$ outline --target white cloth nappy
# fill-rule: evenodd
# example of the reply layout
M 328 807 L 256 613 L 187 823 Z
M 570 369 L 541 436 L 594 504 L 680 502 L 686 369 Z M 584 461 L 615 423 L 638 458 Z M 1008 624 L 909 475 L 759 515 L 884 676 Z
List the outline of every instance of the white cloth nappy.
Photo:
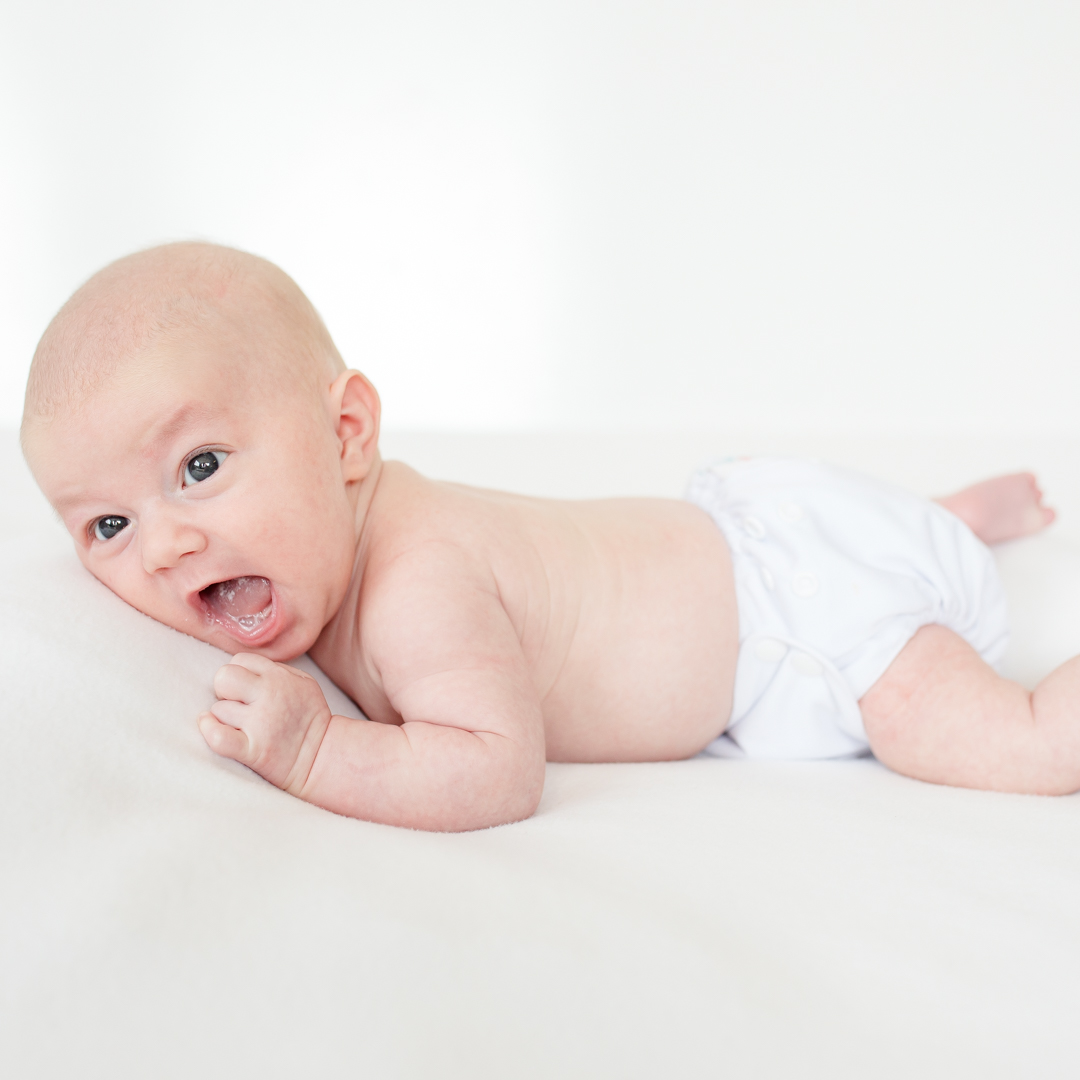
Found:
M 803 759 L 857 756 L 870 749 L 858 703 L 920 627 L 939 623 L 965 638 L 990 665 L 1000 661 L 1008 641 L 1006 603 L 991 552 L 964 523 L 944 508 L 891 485 L 812 461 L 764 458 L 725 462 L 694 474 L 686 497 L 711 515 L 731 548 L 736 586 L 740 642 L 731 719 L 727 731 L 704 750 L 713 756 Z

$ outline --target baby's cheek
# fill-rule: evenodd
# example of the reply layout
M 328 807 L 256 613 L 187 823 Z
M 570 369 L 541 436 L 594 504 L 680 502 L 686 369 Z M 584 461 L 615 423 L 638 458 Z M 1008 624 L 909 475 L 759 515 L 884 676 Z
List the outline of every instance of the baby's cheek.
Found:
M 142 572 L 135 573 L 129 572 L 124 568 L 89 557 L 80 552 L 80 557 L 83 564 L 100 582 L 127 604 L 158 622 L 204 641 L 210 641 L 211 627 L 207 626 L 184 602 L 168 589 L 158 586 Z

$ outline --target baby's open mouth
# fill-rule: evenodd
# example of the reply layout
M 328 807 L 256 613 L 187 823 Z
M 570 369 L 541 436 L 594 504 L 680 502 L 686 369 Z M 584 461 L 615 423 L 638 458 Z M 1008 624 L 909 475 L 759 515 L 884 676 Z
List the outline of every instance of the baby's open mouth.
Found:
M 228 620 L 244 633 L 252 634 L 269 618 L 273 610 L 273 601 L 270 583 L 266 578 L 244 576 L 215 583 L 202 590 L 200 594 L 207 606 L 211 617 Z

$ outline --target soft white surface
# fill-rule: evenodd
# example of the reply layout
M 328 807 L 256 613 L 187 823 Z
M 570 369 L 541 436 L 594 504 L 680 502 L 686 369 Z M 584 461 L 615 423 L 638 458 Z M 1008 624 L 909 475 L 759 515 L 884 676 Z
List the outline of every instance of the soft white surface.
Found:
M 426 835 L 343 819 L 300 803 L 206 749 L 193 723 L 224 655 L 132 611 L 85 574 L 28 486 L 9 435 L 0 444 L 0 654 L 3 670 L 0 889 L 1 1073 L 11 1076 L 634 1077 L 1063 1077 L 1075 1074 L 1075 1015 L 1080 996 L 1080 802 L 947 790 L 902 779 L 872 762 L 777 764 L 703 760 L 666 764 L 550 767 L 542 806 L 529 822 L 470 835 Z M 454 438 L 395 435 L 384 445 L 433 473 L 571 495 L 636 489 L 676 494 L 690 464 L 708 453 L 756 447 L 753 439 L 555 436 Z M 1029 680 L 1080 644 L 1080 550 L 1065 525 L 1000 555 L 1022 644 L 1007 662 Z M 1080 444 L 916 445 L 865 443 L 802 446 L 930 490 L 998 468 L 1033 463 L 1048 470 L 1058 505 L 1075 506 L 1069 474 Z

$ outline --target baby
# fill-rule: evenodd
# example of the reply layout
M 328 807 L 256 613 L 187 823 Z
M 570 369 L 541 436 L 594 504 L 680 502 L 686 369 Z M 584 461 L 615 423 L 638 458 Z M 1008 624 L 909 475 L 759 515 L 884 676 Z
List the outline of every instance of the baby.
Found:
M 1066 662 L 1031 693 L 993 672 L 1007 635 L 1000 589 L 986 544 L 1035 532 L 1053 520 L 1030 474 L 997 478 L 933 503 L 849 473 L 808 462 L 757 460 L 730 463 L 696 475 L 687 501 L 642 498 L 571 502 L 528 498 L 433 481 L 379 455 L 380 398 L 364 375 L 346 368 L 317 313 L 289 277 L 262 259 L 214 245 L 185 242 L 138 253 L 108 266 L 75 293 L 49 326 L 33 358 L 21 437 L 33 474 L 70 531 L 83 565 L 126 602 L 164 623 L 235 654 L 215 678 L 216 703 L 197 720 L 207 744 L 299 798 L 360 819 L 431 830 L 473 829 L 527 818 L 538 806 L 546 761 L 665 761 L 709 752 L 779 757 L 850 757 L 870 750 L 895 771 L 931 782 L 1016 792 L 1065 793 L 1080 789 L 1080 660 Z M 363 708 L 367 720 L 333 716 L 316 681 L 284 663 L 306 652 Z

